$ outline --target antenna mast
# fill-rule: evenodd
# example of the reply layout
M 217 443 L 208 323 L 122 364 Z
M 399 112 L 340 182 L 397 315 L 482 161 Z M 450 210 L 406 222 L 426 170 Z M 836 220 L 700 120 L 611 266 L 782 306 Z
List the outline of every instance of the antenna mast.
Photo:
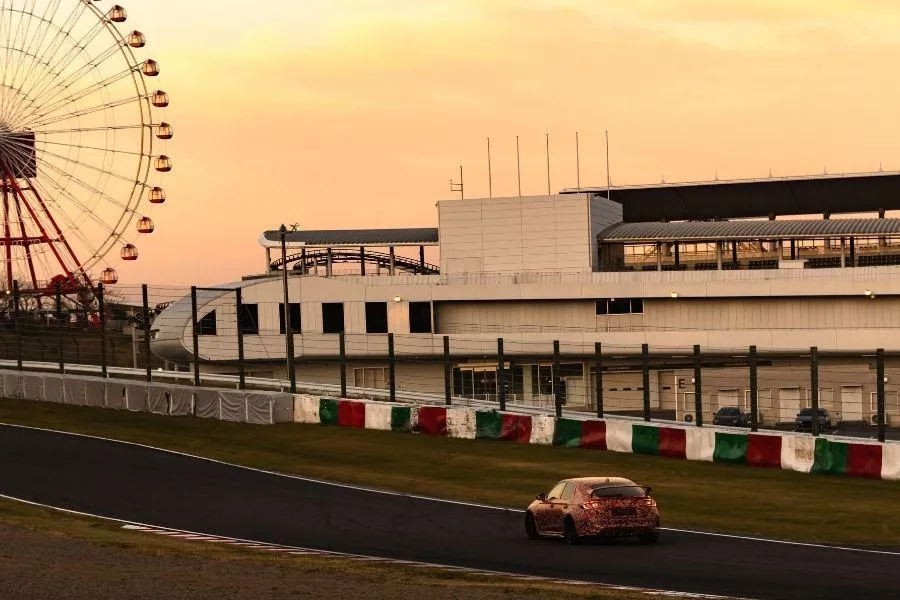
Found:
M 454 182 L 451 178 L 450 183 L 450 192 L 458 192 L 460 195 L 460 199 L 464 199 L 464 194 L 463 171 L 463 167 L 461 164 L 459 167 L 459 182 Z

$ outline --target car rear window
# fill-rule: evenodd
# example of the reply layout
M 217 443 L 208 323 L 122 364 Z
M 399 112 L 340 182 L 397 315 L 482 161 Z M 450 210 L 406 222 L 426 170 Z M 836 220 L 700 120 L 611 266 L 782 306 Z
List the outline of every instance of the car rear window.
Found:
M 799 415 L 802 416 L 811 416 L 812 414 L 812 409 L 810 408 L 803 408 L 805 409 L 801 409 Z
M 605 486 L 592 487 L 592 496 L 597 498 L 608 497 L 646 497 L 647 494 L 643 488 L 638 486 Z

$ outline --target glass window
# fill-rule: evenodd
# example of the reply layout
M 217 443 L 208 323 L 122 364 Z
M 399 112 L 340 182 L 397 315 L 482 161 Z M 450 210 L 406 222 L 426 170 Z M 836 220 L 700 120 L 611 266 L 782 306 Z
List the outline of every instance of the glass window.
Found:
M 568 483 L 563 491 L 561 496 L 561 500 L 568 502 L 573 498 L 575 492 L 576 486 L 572 483 Z
M 640 486 L 604 486 L 593 487 L 592 496 L 599 498 L 604 497 L 646 497 L 646 491 Z
M 216 311 L 214 310 L 201 318 L 198 323 L 198 335 L 209 335 L 213 336 L 217 335 L 217 330 Z
M 344 333 L 344 308 L 343 303 L 322 303 L 323 333 L 329 334 Z
M 301 318 L 300 303 L 290 303 L 289 308 L 289 316 L 291 324 L 291 329 L 293 333 L 301 333 Z M 284 303 L 279 303 L 279 330 L 282 335 L 286 334 L 285 326 Z
M 608 314 L 608 305 L 607 307 L 608 301 L 605 299 L 600 299 L 596 301 L 596 315 L 604 315 Z
M 631 314 L 642 314 L 644 311 L 644 303 L 643 299 L 631 299 Z
M 559 482 L 547 495 L 547 499 L 556 499 L 560 498 L 566 485 L 566 482 Z
M 432 325 L 431 302 L 409 302 L 410 333 L 432 333 Z
M 619 315 L 631 313 L 631 300 L 626 298 L 627 299 L 610 299 L 608 305 L 608 314 Z
M 373 334 L 381 334 L 388 333 L 387 302 L 365 302 L 366 328 L 366 333 Z
M 241 304 L 239 308 L 238 319 L 239 329 L 242 335 L 255 335 L 259 333 L 258 304 Z

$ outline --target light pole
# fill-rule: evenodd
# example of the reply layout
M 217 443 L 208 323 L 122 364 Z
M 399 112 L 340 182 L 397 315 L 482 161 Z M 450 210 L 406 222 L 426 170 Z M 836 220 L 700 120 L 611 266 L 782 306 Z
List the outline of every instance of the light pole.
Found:
M 294 350 L 292 324 L 290 318 L 290 309 L 288 279 L 288 267 L 286 258 L 286 238 L 287 228 L 283 223 L 279 229 L 281 245 L 281 254 L 283 274 L 283 308 L 286 339 L 286 365 L 289 377 L 290 385 L 290 392 L 296 395 L 296 376 L 293 363 L 293 358 Z

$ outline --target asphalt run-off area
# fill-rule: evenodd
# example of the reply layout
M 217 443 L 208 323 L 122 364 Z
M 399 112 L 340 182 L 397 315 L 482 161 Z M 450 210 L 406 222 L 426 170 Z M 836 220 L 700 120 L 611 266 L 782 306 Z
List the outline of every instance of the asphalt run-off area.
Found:
M 356 488 L 274 474 L 130 444 L 13 426 L 0 426 L 0 495 L 129 522 L 275 544 L 528 575 L 703 594 L 714 594 L 749 598 L 806 599 L 887 598 L 896 596 L 900 552 L 782 543 L 747 538 L 665 530 L 658 545 L 645 547 L 629 539 L 570 547 L 554 540 L 528 541 L 523 530 L 523 512 Z M 742 518 L 739 505 L 735 507 L 735 519 Z

